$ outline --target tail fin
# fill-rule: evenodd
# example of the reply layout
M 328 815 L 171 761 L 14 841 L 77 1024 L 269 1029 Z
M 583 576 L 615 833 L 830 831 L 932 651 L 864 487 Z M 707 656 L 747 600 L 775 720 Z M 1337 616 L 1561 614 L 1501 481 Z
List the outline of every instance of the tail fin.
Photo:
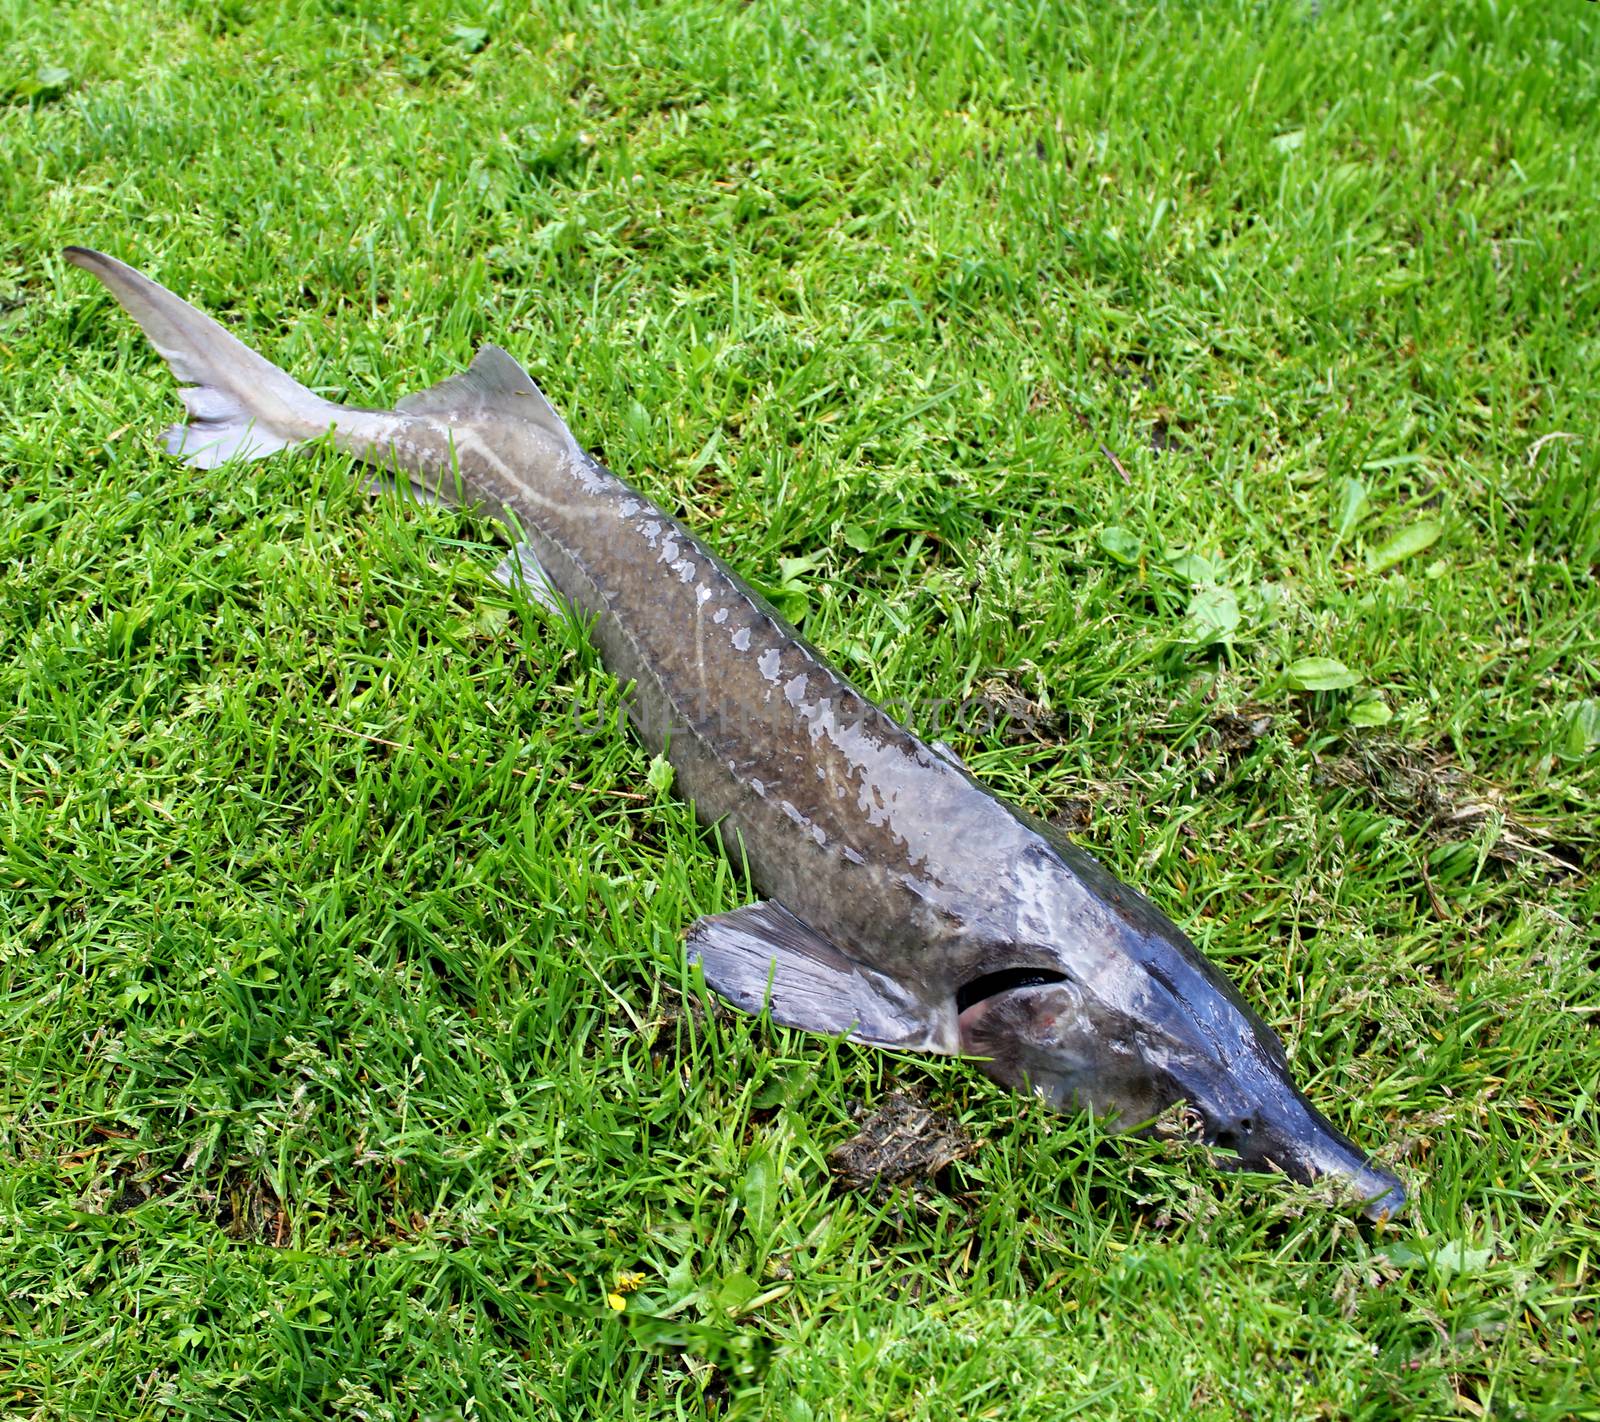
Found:
M 67 247 L 63 253 L 66 260 L 99 278 L 140 326 L 184 387 L 179 391 L 191 419 L 164 432 L 168 449 L 195 467 L 214 468 L 233 458 L 258 459 L 325 433 L 339 407 L 321 399 L 185 301 L 122 262 L 87 248 Z

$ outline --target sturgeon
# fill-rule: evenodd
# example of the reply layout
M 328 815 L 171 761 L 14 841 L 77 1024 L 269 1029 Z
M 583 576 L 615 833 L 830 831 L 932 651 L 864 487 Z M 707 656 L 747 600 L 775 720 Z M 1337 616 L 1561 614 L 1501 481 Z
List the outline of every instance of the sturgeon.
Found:
M 679 787 L 766 899 L 692 924 L 685 947 L 709 987 L 736 1007 L 796 1028 L 884 1047 L 978 1058 L 991 1079 L 1065 1110 L 1090 1110 L 1120 1129 L 1143 1128 L 1176 1106 L 1236 1166 L 1279 1169 L 1302 1184 L 1330 1176 L 1375 1221 L 1394 1215 L 1406 1200 L 1398 1177 L 1368 1159 L 1296 1089 L 1282 1044 L 1221 973 L 1160 910 L 1064 837 L 994 795 L 943 745 L 926 743 L 873 704 L 694 534 L 587 454 L 523 368 L 500 347 L 484 345 L 466 371 L 380 411 L 324 401 L 171 292 L 114 258 L 75 246 L 63 256 L 104 283 L 173 369 L 189 421 L 166 431 L 167 448 L 192 466 L 210 468 L 329 438 L 341 451 L 402 476 L 419 496 L 484 506 L 513 529 L 514 551 L 498 571 L 552 606 L 564 601 L 585 618 L 606 668 L 630 691 L 628 714 L 648 748 L 669 758 Z

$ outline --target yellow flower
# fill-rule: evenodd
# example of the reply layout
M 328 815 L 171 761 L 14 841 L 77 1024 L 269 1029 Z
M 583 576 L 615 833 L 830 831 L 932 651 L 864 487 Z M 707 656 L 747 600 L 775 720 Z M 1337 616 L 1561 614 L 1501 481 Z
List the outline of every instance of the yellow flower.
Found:
M 612 1292 L 607 1294 L 607 1302 L 613 1310 L 620 1311 L 624 1310 L 626 1306 L 625 1300 L 621 1294 L 616 1292 Z
M 626 1294 L 637 1290 L 643 1283 L 645 1279 L 645 1274 L 641 1272 L 625 1271 L 618 1274 L 616 1280 L 616 1289 L 619 1293 Z

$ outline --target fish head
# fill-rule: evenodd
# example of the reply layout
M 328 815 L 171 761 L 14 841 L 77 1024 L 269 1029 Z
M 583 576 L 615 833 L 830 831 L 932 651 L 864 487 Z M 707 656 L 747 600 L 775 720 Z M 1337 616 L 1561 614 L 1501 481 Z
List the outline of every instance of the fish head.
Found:
M 1073 846 L 1061 841 L 1051 845 L 1055 891 L 1034 894 L 1021 943 L 1013 942 L 957 994 L 961 1050 L 982 1059 L 986 1074 L 1011 1088 L 1035 1093 L 1060 1110 L 1090 1110 L 1120 1130 L 1144 1129 L 1179 1105 L 1202 1139 L 1239 1168 L 1278 1169 L 1301 1183 L 1333 1180 L 1375 1221 L 1396 1214 L 1405 1204 L 1405 1191 L 1396 1176 L 1372 1163 L 1305 1098 L 1293 1083 L 1283 1045 L 1216 967 L 1158 909 Z

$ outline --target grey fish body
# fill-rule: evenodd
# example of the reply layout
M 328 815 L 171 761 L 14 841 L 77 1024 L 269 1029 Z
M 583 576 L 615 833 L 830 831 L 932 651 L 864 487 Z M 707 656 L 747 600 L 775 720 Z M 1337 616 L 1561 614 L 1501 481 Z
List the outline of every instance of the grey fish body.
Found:
M 649 749 L 668 755 L 680 789 L 749 869 L 768 902 L 699 922 L 688 944 L 711 986 L 747 1011 L 768 1007 L 778 1021 L 885 1045 L 981 1056 L 991 1077 L 1067 1108 L 1090 1108 L 1132 1126 L 1183 1100 L 1201 1116 L 1207 1138 L 1253 1165 L 1274 1164 L 1300 1179 L 1343 1177 L 1375 1218 L 1396 1212 L 1405 1198 L 1396 1178 L 1369 1163 L 1294 1088 L 1280 1044 L 1229 983 L 1157 908 L 1073 846 L 996 798 L 950 756 L 920 740 L 866 699 L 693 534 L 584 453 L 525 373 L 505 353 L 486 347 L 466 373 L 381 412 L 323 402 L 176 297 L 111 258 L 72 248 L 67 258 L 104 280 L 186 382 L 191 424 L 171 433 L 173 451 L 202 466 L 269 453 L 328 434 L 348 453 L 402 474 L 427 495 L 482 504 L 507 522 L 553 588 L 586 617 L 604 664 L 630 690 L 629 714 Z
M 628 715 L 651 752 L 665 752 L 700 819 L 718 828 L 732 854 L 745 858 L 758 885 L 856 959 L 901 974 L 913 952 L 916 972 L 938 986 L 941 1008 L 954 1003 L 944 985 L 969 967 L 960 939 L 987 898 L 979 891 L 1009 871 L 1023 842 L 1037 837 L 1007 806 L 863 696 L 693 534 L 609 471 L 536 428 L 480 430 L 470 410 L 448 422 L 426 416 L 380 442 L 335 433 L 338 444 L 382 464 L 390 451 L 435 494 L 446 497 L 458 472 L 465 501 L 486 505 L 520 533 L 554 588 L 586 618 L 607 670 L 630 689 Z

